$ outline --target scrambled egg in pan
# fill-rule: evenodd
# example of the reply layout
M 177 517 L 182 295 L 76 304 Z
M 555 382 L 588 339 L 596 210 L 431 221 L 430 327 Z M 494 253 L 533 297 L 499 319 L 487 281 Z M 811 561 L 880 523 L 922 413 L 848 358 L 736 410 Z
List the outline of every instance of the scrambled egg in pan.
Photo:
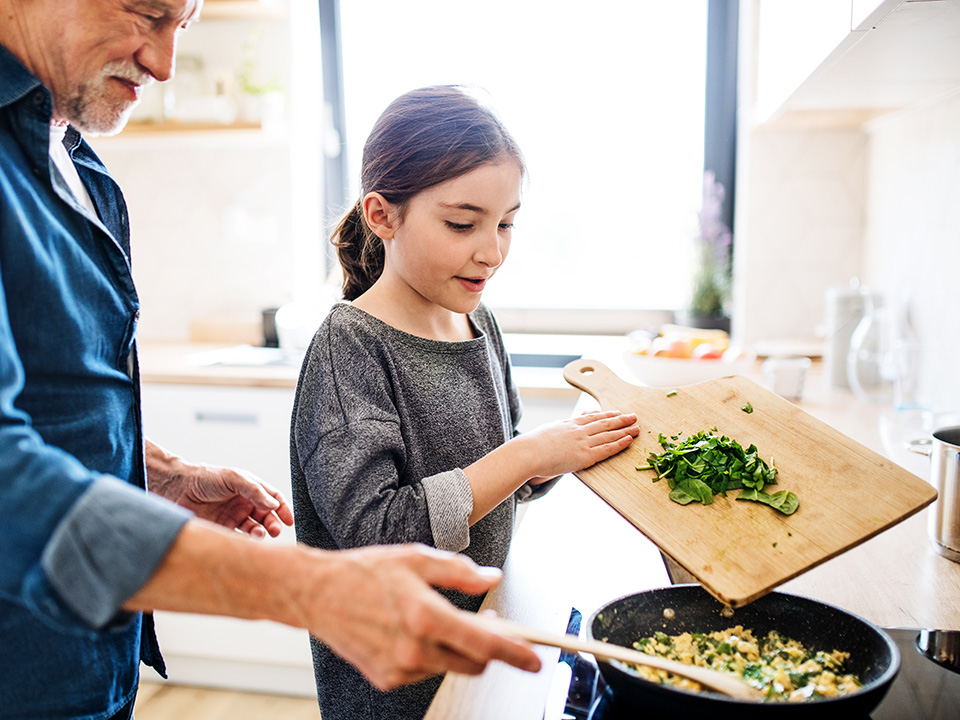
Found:
M 796 641 L 785 638 L 773 630 L 762 639 L 755 638 L 751 630 L 738 625 L 723 631 L 707 633 L 685 633 L 671 637 L 661 632 L 634 643 L 636 649 L 647 654 L 658 655 L 687 664 L 710 668 L 741 677 L 750 685 L 762 691 L 767 700 L 794 702 L 853 694 L 863 686 L 857 676 L 843 673 L 843 664 L 850 654 L 836 650 L 829 652 L 809 650 Z M 702 690 L 698 683 L 663 671 L 641 666 L 629 665 L 642 677 L 650 681 L 695 691 Z

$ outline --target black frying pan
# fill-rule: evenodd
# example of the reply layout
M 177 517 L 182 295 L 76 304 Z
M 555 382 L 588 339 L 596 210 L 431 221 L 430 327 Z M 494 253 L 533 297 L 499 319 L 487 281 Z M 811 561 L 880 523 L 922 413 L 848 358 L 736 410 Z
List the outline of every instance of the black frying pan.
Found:
M 629 647 L 636 641 L 657 631 L 672 635 L 688 632 L 712 632 L 739 625 L 752 630 L 758 638 L 772 629 L 811 648 L 829 651 L 836 649 L 851 653 L 844 670 L 859 675 L 865 686 L 857 693 L 842 697 L 798 703 L 739 701 L 716 693 L 688 691 L 647 681 L 624 665 L 598 660 L 600 671 L 619 702 L 637 707 L 650 717 L 674 717 L 697 716 L 699 720 L 770 718 L 852 718 L 868 715 L 882 699 L 900 669 L 900 654 L 894 641 L 878 627 L 839 608 L 805 598 L 774 591 L 737 610 L 731 618 L 721 616 L 722 605 L 698 585 L 678 585 L 627 596 L 611 602 L 593 614 L 587 624 L 587 637 Z M 672 619 L 664 617 L 666 607 L 674 611 Z

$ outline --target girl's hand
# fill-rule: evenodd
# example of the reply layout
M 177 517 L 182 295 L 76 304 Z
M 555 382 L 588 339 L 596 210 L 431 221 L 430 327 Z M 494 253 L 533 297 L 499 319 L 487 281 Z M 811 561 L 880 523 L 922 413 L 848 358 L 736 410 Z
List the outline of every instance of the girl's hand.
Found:
M 526 445 L 524 454 L 532 464 L 531 483 L 537 484 L 562 474 L 583 469 L 614 455 L 629 446 L 639 432 L 636 414 L 611 411 L 591 411 L 572 418 L 543 425 L 510 441 Z
M 468 519 L 470 526 L 477 522 L 525 483 L 540 484 L 557 476 L 588 467 L 625 449 L 639 433 L 636 415 L 612 410 L 587 412 L 576 417 L 543 425 L 531 431 L 520 434 L 464 469 L 473 497 L 473 508 Z

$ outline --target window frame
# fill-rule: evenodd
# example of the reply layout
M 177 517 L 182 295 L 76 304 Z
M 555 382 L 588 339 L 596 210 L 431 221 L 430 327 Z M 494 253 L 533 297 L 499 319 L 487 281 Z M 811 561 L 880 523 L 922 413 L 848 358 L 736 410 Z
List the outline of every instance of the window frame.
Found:
M 708 0 L 704 148 L 704 171 L 712 170 L 717 180 L 725 189 L 722 218 L 727 227 L 734 228 L 737 131 L 737 100 L 739 0 Z M 323 85 L 327 120 L 338 141 L 338 153 L 326 152 L 324 172 L 324 221 L 329 232 L 344 210 L 348 189 L 346 170 L 347 144 L 343 72 L 340 29 L 340 0 L 318 0 L 320 5 Z M 566 334 L 623 334 L 638 328 L 654 327 L 676 319 L 670 310 L 609 308 L 605 309 L 508 307 L 497 306 L 495 310 L 502 329 L 506 332 Z M 325 235 L 325 277 L 336 268 L 336 258 Z

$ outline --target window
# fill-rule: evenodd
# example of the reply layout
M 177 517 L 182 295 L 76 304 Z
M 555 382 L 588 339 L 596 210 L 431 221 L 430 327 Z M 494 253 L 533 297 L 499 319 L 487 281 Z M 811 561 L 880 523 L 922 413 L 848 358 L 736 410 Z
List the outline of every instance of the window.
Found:
M 352 0 L 339 4 L 345 126 L 347 201 L 355 200 L 362 144 L 379 114 L 393 98 L 412 88 L 445 82 L 481 86 L 525 153 L 529 171 L 509 259 L 484 294 L 492 308 L 563 309 L 676 309 L 688 303 L 693 244 L 702 189 L 708 0 L 673 2 L 603 0 L 587 3 L 564 0 L 487 0 L 483 2 Z

